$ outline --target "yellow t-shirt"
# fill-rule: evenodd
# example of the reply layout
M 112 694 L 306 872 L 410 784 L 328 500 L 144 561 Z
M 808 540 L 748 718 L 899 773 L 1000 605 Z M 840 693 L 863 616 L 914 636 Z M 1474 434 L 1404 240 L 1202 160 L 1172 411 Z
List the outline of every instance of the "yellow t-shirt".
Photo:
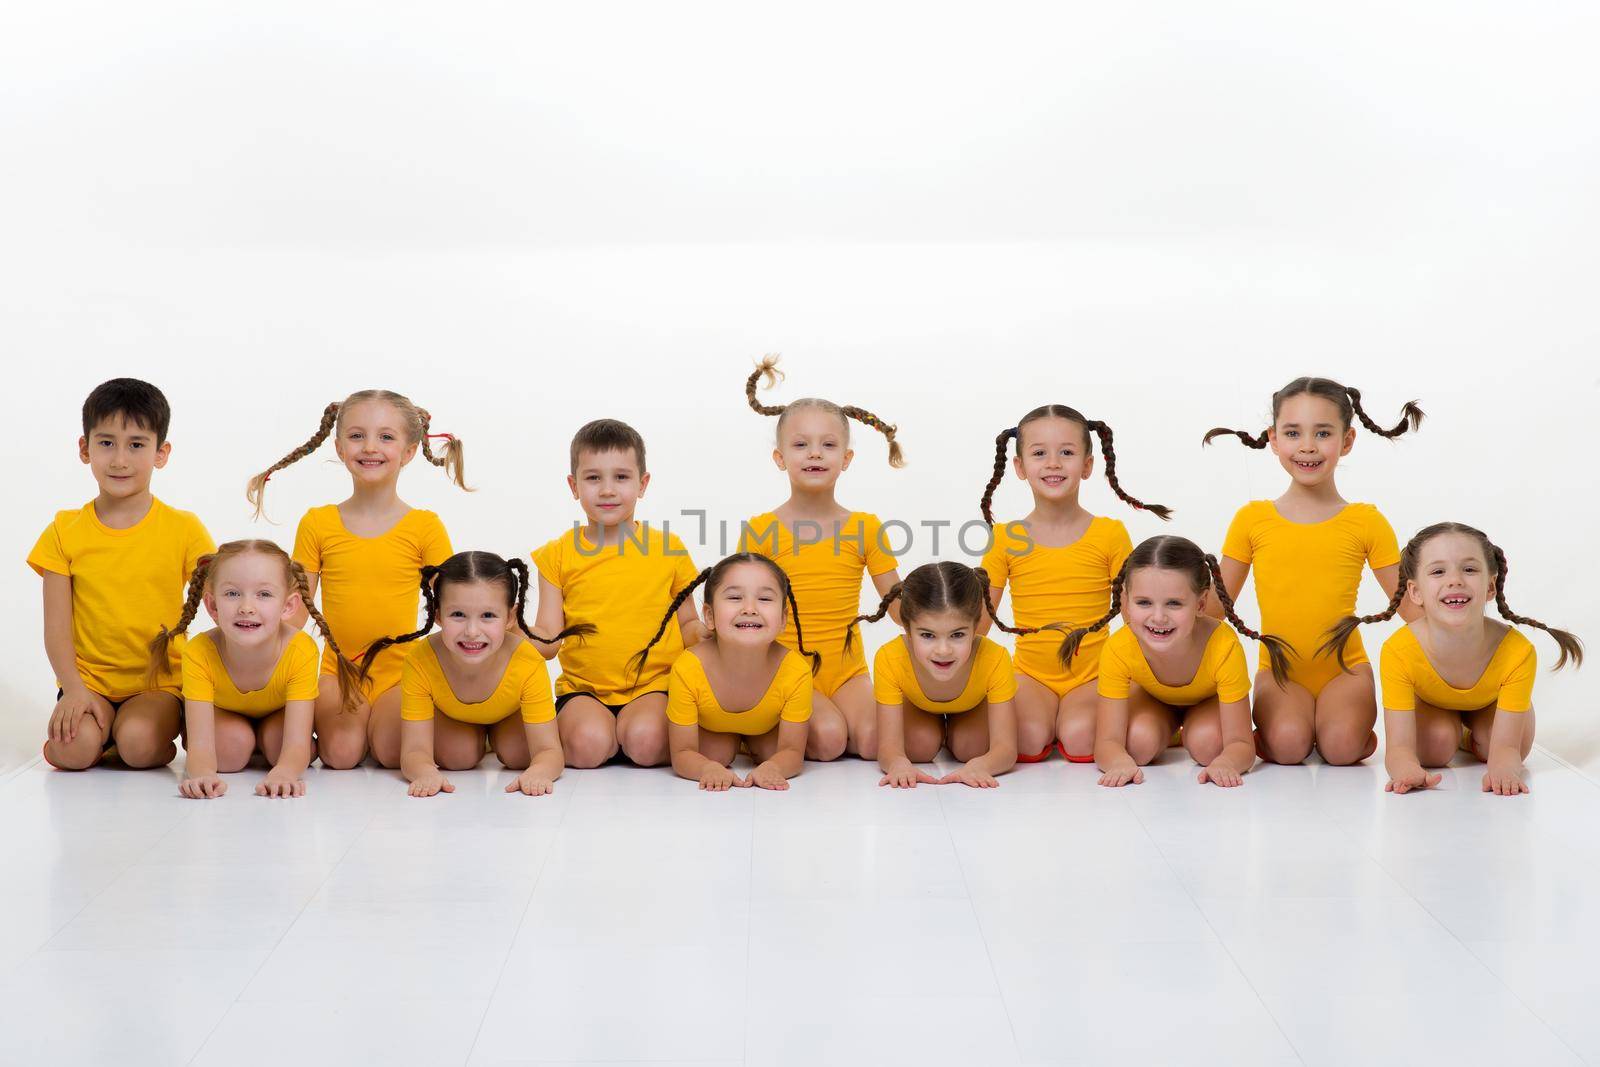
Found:
M 1017 683 L 1010 656 L 1004 648 L 985 636 L 978 636 L 969 663 L 969 675 L 961 694 L 953 700 L 937 701 L 928 697 L 916 676 L 907 639 L 903 635 L 881 646 L 875 657 L 872 673 L 875 701 L 890 706 L 908 704 L 930 713 L 947 714 L 967 712 L 985 702 L 993 704 L 1013 699 L 1017 690 Z
M 601 548 L 578 527 L 554 539 L 531 554 L 540 575 L 561 591 L 566 624 L 590 623 L 597 631 L 586 638 L 565 640 L 559 654 L 562 671 L 555 684 L 555 694 L 593 693 L 602 704 L 624 704 L 645 693 L 664 689 L 671 665 L 684 649 L 678 619 L 669 619 L 660 641 L 652 648 L 636 683 L 627 663 L 653 638 L 675 596 L 694 582 L 698 573 L 679 537 L 639 522 L 637 534 Z
M 318 649 L 314 639 L 303 631 L 295 634 L 285 647 L 271 676 L 263 688 L 250 691 L 239 690 L 228 673 L 212 631 L 196 635 L 185 647 L 182 663 L 182 693 L 184 700 L 210 703 L 219 709 L 258 719 L 285 707 L 288 701 L 314 700 L 318 694 Z
M 323 614 L 342 652 L 359 666 L 361 654 L 377 639 L 413 632 L 419 626 L 420 572 L 423 566 L 441 564 L 453 554 L 448 534 L 435 512 L 413 508 L 385 533 L 372 538 L 356 536 L 345 527 L 336 504 L 309 509 L 298 526 L 293 556 L 309 572 L 320 575 L 319 594 Z M 367 690 L 374 697 L 399 683 L 404 651 L 393 646 L 382 651 L 371 668 Z M 325 648 L 320 670 L 324 675 L 336 672 L 333 650 Z
M 799 723 L 808 721 L 812 713 L 813 679 L 809 660 L 792 651 L 783 659 L 770 685 L 756 705 L 744 711 L 728 711 L 719 703 L 700 660 L 692 649 L 679 656 L 671 668 L 668 689 L 667 717 L 670 723 L 686 726 L 699 726 L 709 731 L 754 736 L 766 734 L 782 721 Z
M 127 529 L 113 529 L 101 523 L 92 502 L 77 510 L 61 511 L 42 533 L 26 560 L 38 575 L 50 572 L 69 576 L 72 585 L 73 639 L 77 671 L 85 686 L 114 703 L 147 690 L 148 646 L 163 626 L 175 626 L 182 612 L 187 584 L 200 557 L 215 550 L 214 542 L 195 514 L 175 509 L 155 498 L 142 520 Z M 184 642 L 181 637 L 171 642 L 168 665 L 157 674 L 156 687 L 178 695 Z M 57 685 L 64 688 L 66 679 L 57 679 Z
M 817 524 L 801 524 L 797 532 L 786 528 L 771 511 L 749 519 L 741 533 L 738 551 L 761 554 L 774 560 L 789 578 L 800 613 L 801 629 L 808 650 L 820 653 L 823 662 L 814 682 L 817 690 L 830 697 L 843 683 L 866 671 L 866 660 L 859 633 L 847 654 L 844 648 L 845 633 L 861 610 L 862 571 L 873 577 L 895 570 L 898 562 L 885 546 L 880 520 L 871 513 L 853 512 L 840 524 L 838 536 Z M 789 620 L 779 640 L 788 648 L 797 649 L 794 622 Z
M 1229 526 L 1222 549 L 1227 557 L 1252 566 L 1262 630 L 1287 640 L 1296 656 L 1291 658 L 1290 677 L 1316 692 L 1339 671 L 1334 657 L 1316 655 L 1329 630 L 1342 618 L 1354 612 L 1364 564 L 1375 570 L 1399 563 L 1400 554 L 1394 530 L 1373 504 L 1352 503 L 1327 520 L 1306 525 L 1283 519 L 1272 501 L 1258 500 L 1242 506 Z M 1368 662 L 1359 633 L 1353 635 L 1345 653 L 1346 664 L 1355 665 Z M 1264 645 L 1258 652 L 1258 670 L 1270 670 L 1270 659 Z
M 1125 626 L 1116 631 L 1106 643 L 1101 657 L 1098 690 L 1099 695 L 1113 699 L 1128 698 L 1133 684 L 1162 703 L 1175 707 L 1191 707 L 1215 695 L 1224 705 L 1246 699 L 1251 691 L 1252 683 L 1241 643 L 1235 631 L 1227 624 L 1219 622 L 1208 640 L 1194 675 L 1187 683 L 1179 686 L 1166 685 L 1156 678 L 1134 632 Z
M 1393 711 L 1414 711 L 1418 699 L 1438 708 L 1454 711 L 1469 711 L 1493 705 L 1502 711 L 1520 713 L 1529 711 L 1536 669 L 1536 652 L 1530 640 L 1516 629 L 1507 629 L 1481 676 L 1470 689 L 1459 689 L 1446 682 L 1432 666 L 1412 629 L 1406 625 L 1385 640 L 1379 656 L 1384 708 Z
M 520 710 L 524 723 L 552 722 L 556 714 L 546 662 L 530 641 L 522 641 L 513 652 L 496 690 L 482 702 L 464 703 L 457 698 L 444 674 L 432 638 L 421 638 L 408 651 L 403 664 L 401 683 L 401 714 L 403 719 L 413 721 L 432 720 L 436 710 L 456 721 L 480 725 L 491 725 Z
M 1011 587 L 1011 610 L 1015 626 L 1036 627 L 1059 621 L 1073 627 L 1090 625 L 1109 611 L 1111 584 L 1133 547 L 1129 535 L 1122 521 L 1096 515 L 1083 535 L 1070 545 L 1051 547 L 1031 544 L 1020 522 L 993 525 L 993 542 L 982 562 L 992 589 Z M 1069 669 L 1061 666 L 1058 654 L 1063 632 L 1047 631 L 1016 638 L 1015 668 L 1050 688 L 1059 697 L 1097 676 L 1101 648 L 1107 639 L 1103 631 L 1086 636 Z

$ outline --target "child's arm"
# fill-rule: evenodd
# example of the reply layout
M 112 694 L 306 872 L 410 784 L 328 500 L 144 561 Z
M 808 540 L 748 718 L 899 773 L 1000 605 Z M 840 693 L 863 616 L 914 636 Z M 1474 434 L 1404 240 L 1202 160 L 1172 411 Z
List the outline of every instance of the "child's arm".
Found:
M 702 789 L 710 791 L 723 791 L 733 787 L 750 786 L 750 781 L 741 778 L 729 768 L 702 755 L 698 749 L 699 725 L 685 725 L 669 722 L 669 742 L 673 770 L 682 778 L 697 781 Z
M 408 795 L 416 797 L 431 797 L 442 791 L 448 793 L 454 791 L 454 786 L 442 775 L 433 758 L 433 720 L 403 720 L 401 724 L 401 767 L 403 775 L 410 784 Z
M 899 788 L 913 788 L 918 784 L 939 784 L 939 779 L 913 766 L 904 750 L 904 723 L 903 704 L 877 704 L 879 763 L 884 774 L 878 785 Z
M 47 571 L 43 574 L 43 636 L 47 657 L 64 692 L 52 712 L 48 730 L 49 738 L 59 743 L 70 742 L 76 739 L 79 723 L 84 715 L 93 716 L 104 736 L 109 736 L 112 708 L 105 698 L 89 690 L 78 673 L 73 633 L 72 579 L 68 575 Z
M 1219 558 L 1219 568 L 1225 588 L 1231 600 L 1237 601 L 1240 592 L 1249 573 L 1251 565 L 1222 554 Z M 1213 589 L 1208 589 L 1203 606 L 1203 611 L 1214 618 L 1223 619 L 1226 615 L 1221 603 Z
M 988 704 L 988 719 L 990 747 L 986 753 L 967 762 L 963 768 L 940 779 L 940 783 L 958 783 L 981 788 L 991 788 L 999 785 L 995 778 L 1012 770 L 1016 762 L 1017 752 L 1015 707 L 1013 699 Z
M 1144 778 L 1142 768 L 1138 767 L 1126 747 L 1128 724 L 1128 698 L 1116 699 L 1100 696 L 1096 719 L 1096 739 L 1093 757 L 1103 772 L 1098 784 L 1110 787 L 1117 787 L 1129 784 L 1142 784 Z
M 1386 708 L 1384 712 L 1385 726 L 1385 767 L 1390 779 L 1384 789 L 1397 794 L 1433 787 L 1442 780 L 1442 774 L 1426 772 L 1421 765 L 1417 750 L 1416 711 L 1395 711 Z
M 880 598 L 887 595 L 894 585 L 898 584 L 901 580 L 897 569 L 881 573 L 871 577 L 874 587 Z M 888 611 L 889 617 L 898 625 L 903 625 L 899 600 L 890 604 Z
M 772 757 L 755 768 L 747 778 L 748 784 L 765 789 L 788 790 L 788 780 L 802 772 L 809 723 L 805 722 L 780 721 L 778 732 L 778 748 Z
M 1398 586 L 1398 563 L 1382 568 L 1374 569 L 1373 574 L 1386 596 L 1392 599 Z M 1399 617 L 1406 623 L 1421 617 L 1423 613 L 1421 608 L 1407 598 L 1402 600 L 1397 610 Z
M 1528 712 L 1508 712 L 1497 708 L 1493 720 L 1487 756 L 1487 769 L 1482 781 L 1482 791 L 1508 796 L 1528 793 L 1530 790 L 1523 777 L 1522 749 L 1524 732 L 1527 728 Z
M 552 719 L 541 723 L 523 722 L 530 755 L 530 764 L 505 788 L 507 793 L 519 791 L 528 796 L 537 796 L 553 793 L 553 782 L 561 776 L 564 766 L 564 755 L 556 722 Z
M 1251 712 L 1248 698 L 1220 704 L 1219 715 L 1223 747 L 1216 759 L 1199 773 L 1197 781 L 1202 784 L 1209 782 L 1226 788 L 1242 784 L 1242 777 L 1253 768 L 1256 758 Z
M 185 777 L 180 784 L 180 795 L 192 799 L 210 799 L 221 797 L 226 791 L 226 784 L 218 775 L 215 748 L 215 714 L 213 702 L 205 701 L 185 701 L 184 719 L 186 732 L 185 745 L 186 754 Z
M 539 578 L 539 593 L 538 606 L 533 626 L 534 631 L 544 636 L 555 635 L 565 628 L 564 604 L 561 590 L 541 574 Z M 547 661 L 556 657 L 559 652 L 563 642 L 544 643 L 536 641 L 533 646 Z
M 300 797 L 306 795 L 304 776 L 311 758 L 311 741 L 313 725 L 313 700 L 290 700 L 285 704 L 282 741 L 278 761 L 255 790 L 256 795 L 268 797 Z
M 707 631 L 690 597 L 680 607 L 677 616 L 683 643 L 685 650 L 707 637 Z

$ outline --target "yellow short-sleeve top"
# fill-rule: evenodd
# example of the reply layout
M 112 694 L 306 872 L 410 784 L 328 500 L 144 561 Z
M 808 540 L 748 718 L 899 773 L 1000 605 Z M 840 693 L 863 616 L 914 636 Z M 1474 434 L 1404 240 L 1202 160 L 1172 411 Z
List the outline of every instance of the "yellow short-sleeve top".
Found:
M 1263 632 L 1274 634 L 1289 642 L 1299 664 L 1314 661 L 1328 630 L 1344 617 L 1354 613 L 1364 565 L 1376 570 L 1398 563 L 1400 556 L 1394 529 L 1374 505 L 1352 502 L 1335 515 L 1319 523 L 1296 523 L 1284 518 L 1271 500 L 1250 501 L 1235 514 L 1222 546 L 1224 555 L 1252 567 Z M 1345 653 L 1345 663 L 1353 665 L 1368 662 L 1358 633 L 1352 637 Z M 1270 669 L 1268 650 L 1260 648 L 1257 670 Z
M 722 707 L 714 692 L 700 660 L 691 649 L 681 654 L 671 667 L 668 689 L 667 716 L 670 723 L 686 726 L 697 725 L 711 731 L 755 737 L 769 732 L 781 721 L 799 723 L 808 721 L 812 711 L 813 683 L 810 661 L 791 650 L 784 658 L 767 690 L 754 706 L 742 711 L 731 711 Z
M 431 721 L 436 710 L 453 720 L 478 725 L 492 725 L 519 711 L 525 724 L 551 722 L 556 714 L 546 662 L 530 642 L 522 641 L 513 652 L 498 685 L 491 695 L 482 701 L 466 703 L 456 697 L 440 665 L 432 637 L 418 640 L 407 652 L 401 675 L 401 716 L 408 721 Z
M 74 652 L 78 674 L 86 687 L 115 703 L 148 689 L 149 644 L 163 626 L 175 626 L 183 608 L 187 583 L 200 557 L 215 550 L 214 542 L 197 516 L 153 499 L 149 510 L 141 520 L 125 530 L 108 527 L 99 518 L 92 502 L 77 510 L 60 511 L 40 536 L 26 560 L 36 574 L 57 573 L 71 578 Z M 154 687 L 179 694 L 184 641 L 181 637 L 171 642 L 168 663 L 158 671 Z M 57 685 L 64 688 L 68 680 L 57 678 Z
M 1380 653 L 1380 672 L 1384 708 L 1393 711 L 1414 711 L 1419 699 L 1435 707 L 1453 711 L 1469 711 L 1493 705 L 1503 711 L 1519 713 L 1529 711 L 1537 663 L 1536 652 L 1531 641 L 1516 629 L 1507 629 L 1483 673 L 1470 689 L 1459 689 L 1446 682 L 1431 665 L 1414 631 L 1406 625 L 1385 640 Z
M 284 707 L 290 701 L 313 700 L 318 696 L 319 655 L 315 640 L 306 632 L 298 632 L 287 642 L 267 683 L 259 689 L 244 692 L 236 687 L 224 664 L 213 631 L 192 637 L 184 651 L 182 665 L 182 695 L 184 700 L 211 703 L 215 708 L 254 718 L 261 718 Z
M 336 504 L 309 509 L 297 529 L 293 558 L 309 572 L 318 574 L 321 610 L 341 651 L 354 662 L 379 638 L 413 632 L 418 626 L 421 568 L 440 565 L 453 554 L 449 537 L 436 512 L 413 508 L 385 533 L 375 537 L 359 537 L 345 527 Z M 398 684 L 404 650 L 393 645 L 380 653 L 369 672 L 368 692 L 374 696 Z M 320 670 L 326 675 L 335 672 L 333 650 L 325 648 Z
M 985 636 L 977 636 L 969 662 L 969 674 L 961 694 L 952 700 L 937 701 L 928 697 L 916 676 L 907 640 L 902 636 L 883 645 L 876 654 L 873 666 L 874 697 L 877 703 L 891 706 L 907 704 L 931 713 L 950 714 L 966 712 L 985 702 L 992 704 L 1011 700 L 1017 692 L 1017 683 L 1010 655 L 1004 648 Z
M 1178 686 L 1164 684 L 1156 678 L 1134 632 L 1126 626 L 1116 631 L 1106 643 L 1101 658 L 1097 687 L 1099 695 L 1113 699 L 1127 698 L 1134 684 L 1160 702 L 1176 707 L 1190 707 L 1214 696 L 1222 703 L 1233 703 L 1247 698 L 1251 692 L 1252 682 L 1241 643 L 1233 628 L 1218 622 L 1208 640 L 1194 675 L 1188 682 Z
M 639 523 L 634 534 L 625 534 L 616 545 L 597 546 L 579 526 L 552 540 L 531 554 L 540 575 L 561 591 L 566 625 L 590 623 L 597 631 L 583 640 L 566 640 L 559 653 L 561 672 L 555 683 L 555 694 L 593 693 L 602 704 L 623 704 L 646 692 L 664 690 L 673 661 L 684 651 L 677 619 L 669 620 L 661 638 L 651 650 L 636 683 L 627 662 L 650 642 L 675 597 L 695 581 L 698 572 L 680 539 L 669 531 Z
M 1033 543 L 1021 521 L 994 525 L 992 543 L 982 562 L 992 589 L 1004 589 L 1009 583 L 1012 615 L 1017 626 L 1038 627 L 1057 621 L 1074 627 L 1090 625 L 1106 614 L 1110 606 L 1112 582 L 1133 548 L 1127 529 L 1121 521 L 1096 515 L 1082 536 L 1070 545 L 1049 547 Z M 1107 639 L 1103 631 L 1086 636 L 1070 668 L 1064 668 L 1057 657 L 1062 633 L 1047 631 L 1017 637 L 1015 659 L 1017 669 L 1053 689 L 1058 696 L 1096 676 L 1101 649 Z

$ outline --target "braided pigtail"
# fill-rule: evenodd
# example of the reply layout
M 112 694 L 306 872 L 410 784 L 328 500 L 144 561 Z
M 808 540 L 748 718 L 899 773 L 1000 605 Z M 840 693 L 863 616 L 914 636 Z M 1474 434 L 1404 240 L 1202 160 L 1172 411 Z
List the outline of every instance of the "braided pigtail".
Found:
M 1424 413 L 1415 400 L 1406 402 L 1403 406 L 1401 421 L 1392 428 L 1386 429 L 1378 425 L 1362 407 L 1360 390 L 1345 386 L 1345 391 L 1355 415 L 1370 432 L 1391 439 L 1409 432 L 1417 432 L 1424 418 Z
M 896 582 L 882 598 L 876 611 L 870 614 L 860 615 L 853 619 L 847 627 L 844 642 L 844 651 L 848 654 L 852 647 L 857 625 L 862 622 L 873 622 L 878 621 L 885 617 L 891 604 L 902 597 L 904 582 Z
M 1360 625 L 1387 621 L 1396 615 L 1407 590 L 1408 579 L 1402 575 L 1387 608 L 1378 613 L 1359 617 L 1352 615 L 1343 618 L 1327 631 L 1326 638 L 1318 650 L 1317 655 L 1333 654 L 1341 671 L 1349 672 L 1344 660 L 1344 654 L 1350 638 Z
M 247 499 L 253 506 L 253 518 L 260 519 L 263 512 L 265 487 L 272 474 L 310 455 L 326 440 L 336 423 L 341 406 L 340 402 L 332 402 L 325 408 L 317 430 L 307 441 L 262 472 L 251 478 L 247 484 Z
M 862 408 L 847 404 L 841 408 L 844 414 L 881 433 L 886 437 L 888 445 L 888 458 L 890 466 L 897 469 L 904 467 L 905 462 L 901 448 L 896 439 L 897 429 L 895 425 L 887 423 L 878 416 Z
M 697 575 L 694 580 L 675 596 L 663 617 L 657 631 L 646 646 L 629 659 L 627 666 L 633 672 L 636 686 L 640 679 L 650 651 L 663 637 L 669 624 L 682 606 L 691 596 L 696 588 L 704 584 L 711 575 L 713 568 L 706 568 Z
M 1117 496 L 1134 509 L 1148 511 L 1164 521 L 1170 519 L 1171 509 L 1162 505 L 1144 503 L 1125 492 L 1119 483 L 1116 473 L 1116 461 L 1112 431 L 1108 424 L 1099 420 L 1092 420 L 1086 424 L 1086 428 L 1092 431 L 1099 437 L 1105 461 L 1106 477 L 1111 487 Z
M 982 606 L 994 625 L 1003 632 L 1018 636 L 1039 633 L 1048 630 L 1065 631 L 1070 628 L 1065 623 L 1053 622 L 1040 627 L 1031 627 L 1016 625 L 1009 625 L 1000 618 L 993 602 L 986 592 L 982 599 Z M 985 590 L 989 588 L 989 579 L 986 571 L 981 567 L 973 567 L 972 571 Z
M 433 581 L 441 568 L 428 564 L 422 568 L 420 574 L 420 586 L 426 609 L 426 618 L 421 628 L 411 633 L 379 639 L 370 645 L 363 654 L 358 680 L 364 684 L 379 654 L 392 645 L 409 642 L 427 636 L 435 626 L 438 614 L 438 600 Z
M 1212 587 L 1224 610 L 1227 620 L 1236 631 L 1262 644 L 1267 649 L 1272 676 L 1281 688 L 1285 686 L 1288 679 L 1288 669 L 1292 652 L 1288 643 L 1275 635 L 1257 632 L 1246 625 L 1237 614 L 1234 601 L 1229 594 L 1223 581 L 1218 559 L 1209 553 L 1204 556 L 1206 566 L 1210 573 Z
M 820 653 L 806 649 L 801 628 L 800 616 L 798 606 L 792 586 L 785 575 L 784 588 L 786 597 L 794 623 L 795 629 L 797 649 L 804 656 L 809 659 L 812 665 L 811 675 L 815 676 L 820 670 L 822 663 L 822 657 Z M 849 648 L 850 630 L 846 632 L 846 648 Z
M 1129 567 L 1126 560 L 1112 582 L 1110 608 L 1099 620 L 1087 627 L 1080 627 L 1072 630 L 1065 635 L 1058 651 L 1058 657 L 1063 666 L 1069 668 L 1083 641 L 1091 634 L 1105 629 L 1121 612 L 1122 594 Z
M 343 654 L 325 618 L 315 605 L 307 573 L 298 561 L 290 561 L 289 568 L 294 590 L 298 593 L 309 616 L 316 625 L 328 648 L 334 652 L 336 659 L 336 681 L 338 686 L 342 713 L 352 711 L 358 702 L 360 683 L 364 676 L 352 662 Z
M 149 643 L 150 661 L 147 669 L 146 686 L 154 688 L 161 670 L 167 666 L 171 641 L 176 637 L 185 633 L 195 617 L 202 602 L 216 554 L 212 553 L 200 557 L 191 576 L 185 601 L 179 620 L 173 628 L 163 627 Z
M 1236 437 L 1247 447 L 1254 449 L 1265 449 L 1269 442 L 1269 430 L 1263 430 L 1260 434 L 1252 436 L 1247 431 L 1217 427 L 1208 431 L 1204 436 L 1202 442 L 1203 446 L 1209 445 L 1214 438 L 1231 435 Z
M 992 476 L 985 488 L 980 504 L 980 510 L 986 522 L 993 525 L 992 500 L 996 490 L 1003 479 L 1007 460 L 1007 446 L 1010 441 L 1019 438 L 1019 427 L 1014 426 L 1001 432 L 995 439 L 996 449 Z
M 464 481 L 464 452 L 462 443 L 454 434 L 429 434 L 431 415 L 426 409 L 417 409 L 422 421 L 420 446 L 423 456 L 430 464 L 442 468 L 454 484 L 466 491 L 473 491 Z M 442 455 L 435 455 L 429 443 L 431 437 L 446 440 Z
M 1515 624 L 1533 627 L 1544 631 L 1554 639 L 1560 648 L 1560 656 L 1553 669 L 1560 670 L 1570 659 L 1575 667 L 1581 666 L 1583 658 L 1583 646 L 1581 640 L 1571 632 L 1551 627 L 1535 619 L 1519 615 L 1511 611 L 1505 597 L 1504 589 L 1507 570 L 1507 562 L 1504 552 L 1497 545 L 1491 545 L 1494 564 L 1497 568 L 1496 581 L 1496 606 L 1502 617 Z
M 570 637 L 577 637 L 580 641 L 596 632 L 596 627 L 589 623 L 578 623 L 563 629 L 552 637 L 544 637 L 531 630 L 525 620 L 525 605 L 532 574 L 527 563 L 519 558 L 512 558 L 505 561 L 508 569 L 513 573 L 513 610 L 517 627 L 529 638 L 542 644 L 553 644 Z
M 785 376 L 777 367 L 780 356 L 775 353 L 769 353 L 760 360 L 755 371 L 748 376 L 746 383 L 746 394 L 750 407 L 759 414 L 770 416 L 780 416 L 786 409 L 787 405 L 764 405 L 757 398 L 757 384 L 764 376 L 765 380 L 764 388 L 771 389 Z

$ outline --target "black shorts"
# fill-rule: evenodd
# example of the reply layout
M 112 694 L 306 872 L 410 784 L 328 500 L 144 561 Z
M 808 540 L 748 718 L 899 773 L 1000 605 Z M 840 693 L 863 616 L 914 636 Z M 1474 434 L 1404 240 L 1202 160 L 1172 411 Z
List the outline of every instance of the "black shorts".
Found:
M 555 706 L 558 713 L 568 701 L 576 697 L 585 696 L 595 699 L 616 716 L 628 703 L 614 704 L 609 704 L 599 700 L 593 692 L 575 691 L 555 697 Z M 666 690 L 657 690 L 639 694 L 633 699 L 637 700 L 643 696 L 658 693 L 665 695 Z

